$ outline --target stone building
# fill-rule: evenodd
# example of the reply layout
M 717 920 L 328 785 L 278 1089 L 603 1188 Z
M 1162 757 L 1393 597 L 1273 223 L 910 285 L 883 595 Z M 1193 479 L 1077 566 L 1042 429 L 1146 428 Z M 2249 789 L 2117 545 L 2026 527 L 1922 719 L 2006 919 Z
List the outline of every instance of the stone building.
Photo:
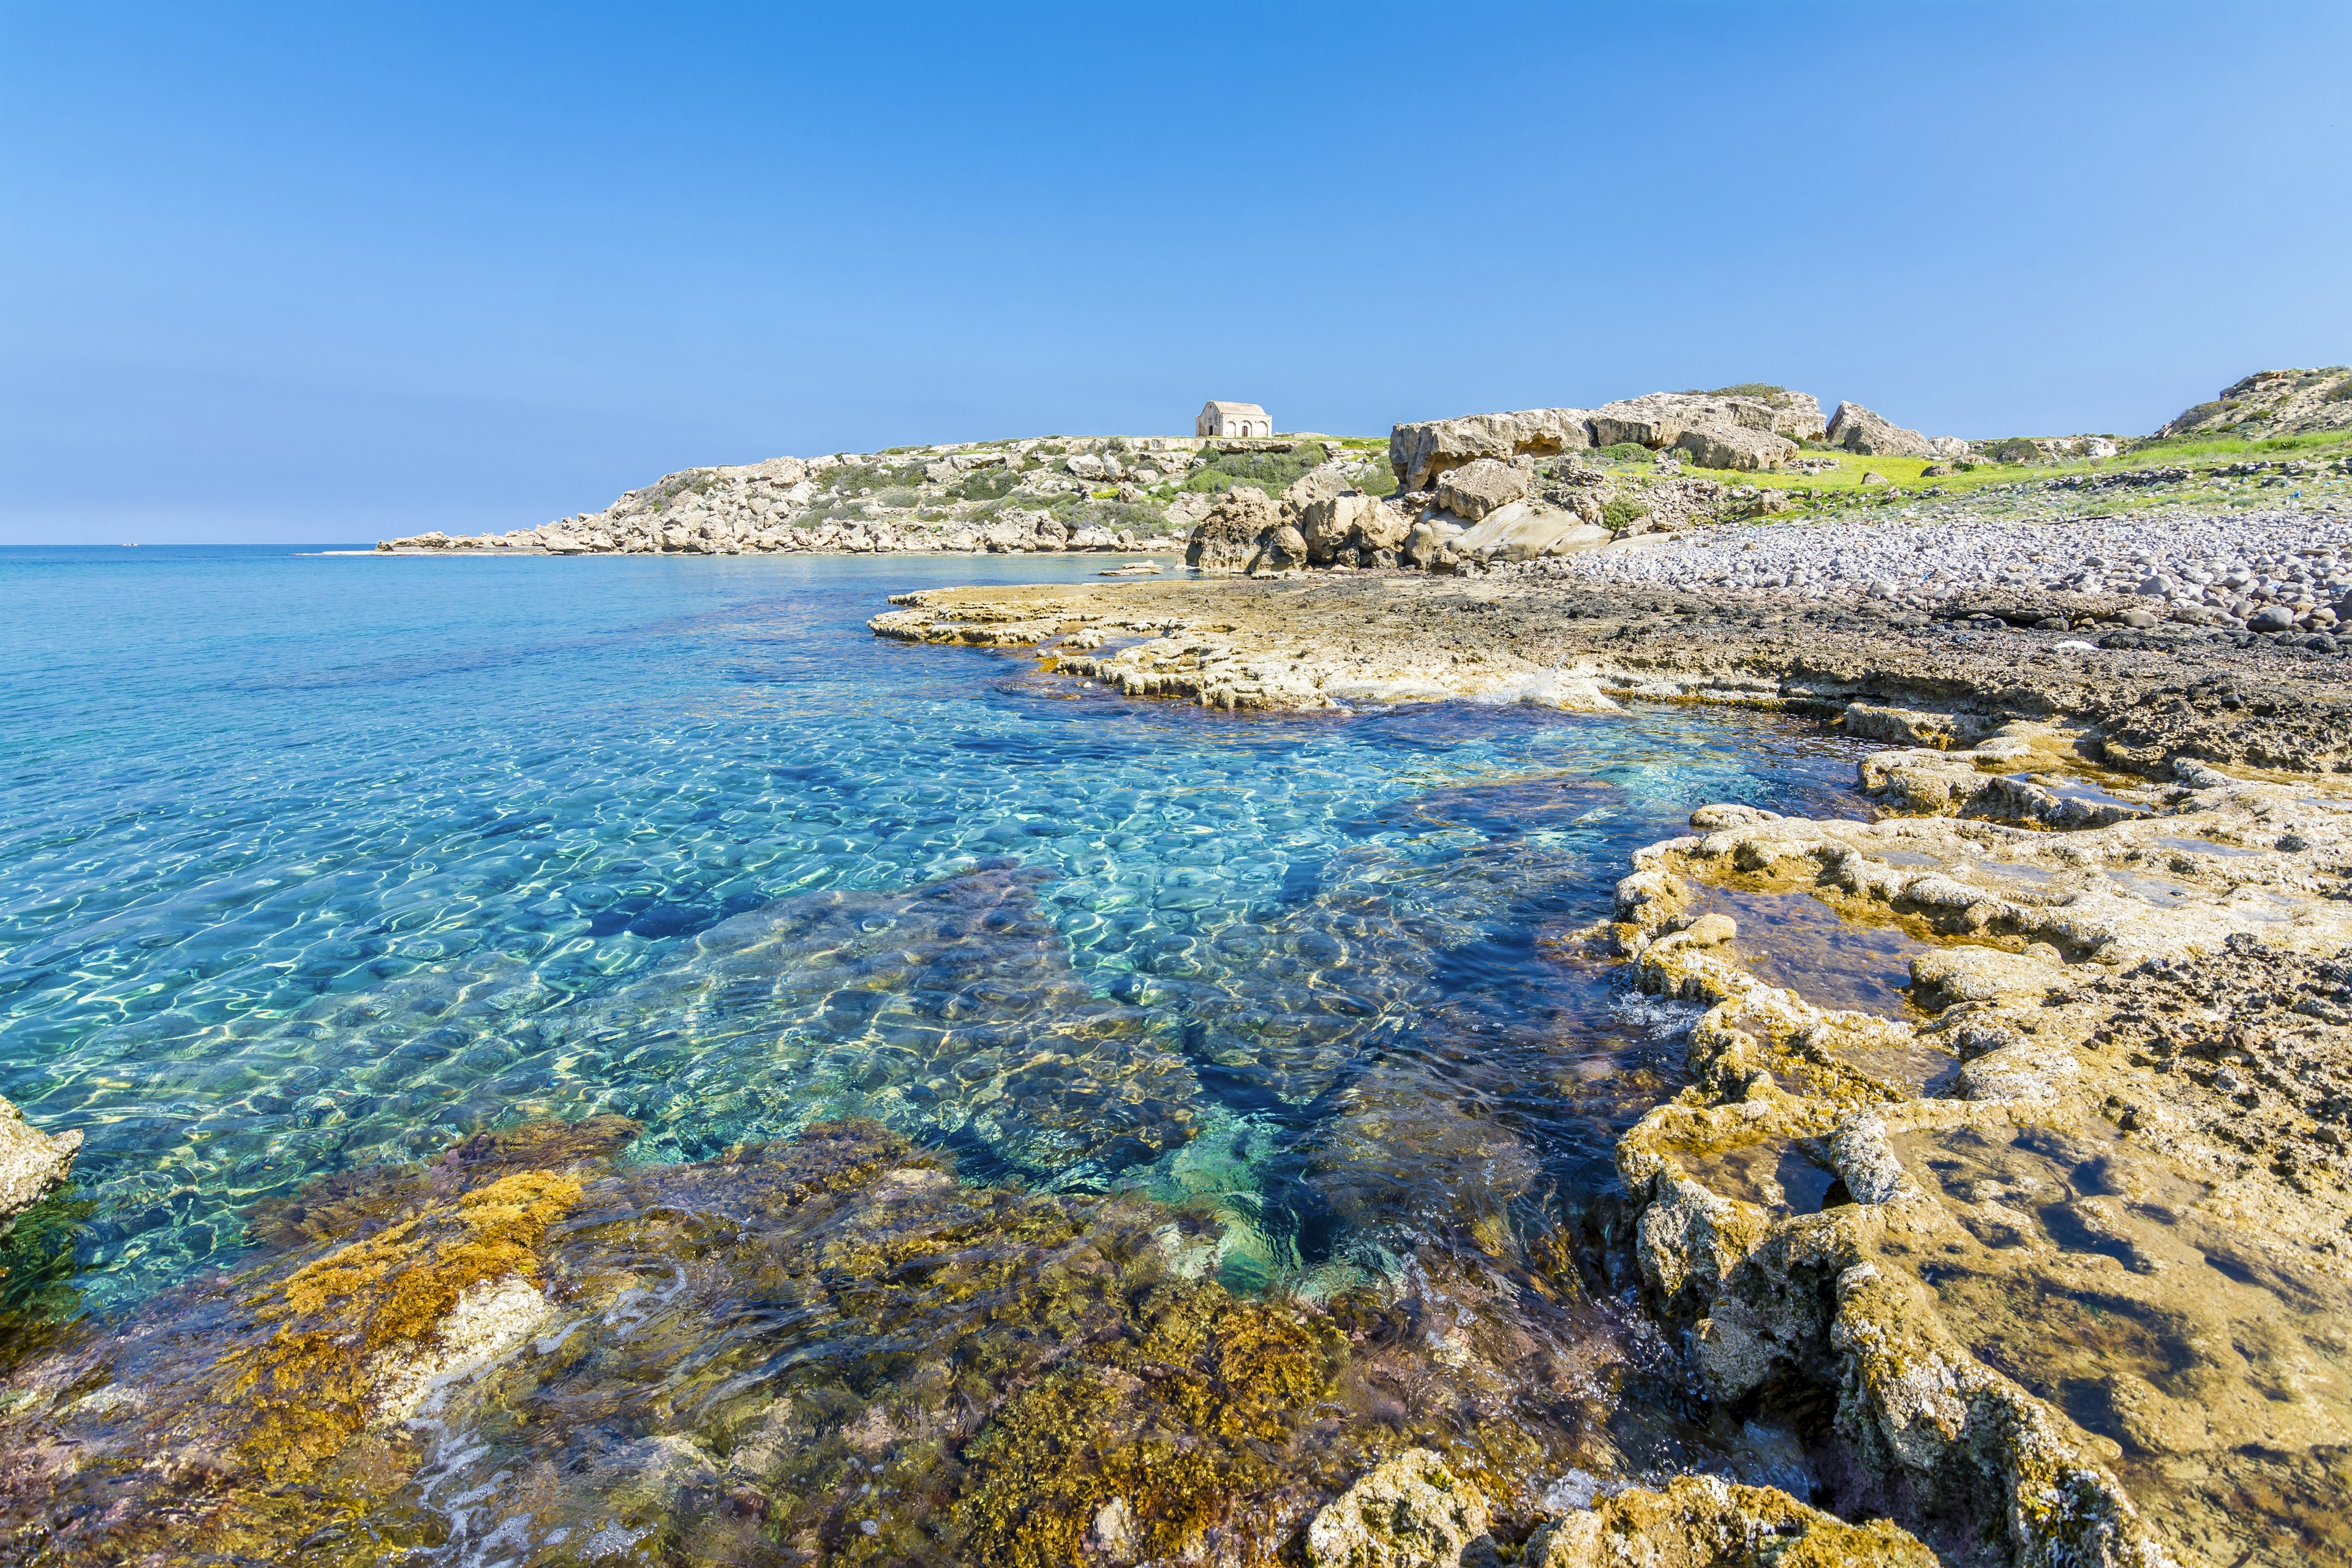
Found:
M 1195 420 L 1195 436 L 1201 437 L 1271 437 L 1274 433 L 1271 420 L 1263 408 L 1254 404 L 1212 400 L 1205 404 Z

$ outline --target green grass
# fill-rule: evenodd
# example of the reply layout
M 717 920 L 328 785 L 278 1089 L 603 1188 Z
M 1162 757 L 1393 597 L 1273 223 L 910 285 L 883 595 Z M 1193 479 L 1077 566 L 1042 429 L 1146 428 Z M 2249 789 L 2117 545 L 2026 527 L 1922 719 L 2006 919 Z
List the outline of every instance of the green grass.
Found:
M 2211 458 L 2235 460 L 2250 457 L 2259 458 L 2352 449 L 2352 430 L 2334 430 L 2259 439 L 2224 437 L 2192 437 L 2143 442 L 2117 458 L 2105 460 L 2105 467 L 2139 467 L 2185 463 L 2199 458 Z
M 1925 479 L 1924 470 L 1944 459 L 1889 457 L 1863 457 L 1833 450 L 1811 455 L 1833 458 L 1838 467 L 1822 474 L 1687 469 L 1692 473 L 1729 484 L 1758 485 L 1801 495 L 1824 497 L 1860 490 L 1864 471 L 1880 473 L 1895 488 L 1913 492 L 1926 485 L 1943 494 L 1962 495 L 1990 488 L 2073 475 L 2092 475 L 2160 467 L 2219 468 L 2239 460 L 2292 456 L 2331 456 L 2352 449 L 2352 431 L 2333 431 L 2259 440 L 2216 437 L 2149 440 L 2113 458 L 2047 463 L 1980 463 L 1972 468 Z

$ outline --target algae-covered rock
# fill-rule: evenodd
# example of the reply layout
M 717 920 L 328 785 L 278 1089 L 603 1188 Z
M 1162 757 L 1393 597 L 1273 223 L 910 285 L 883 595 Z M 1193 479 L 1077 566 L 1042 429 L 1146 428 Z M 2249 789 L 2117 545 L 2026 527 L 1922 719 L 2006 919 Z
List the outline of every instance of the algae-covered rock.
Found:
M 1307 1532 L 1307 1556 L 1314 1568 L 1458 1568 L 1466 1547 L 1487 1533 L 1489 1505 L 1478 1489 L 1455 1473 L 1436 1452 L 1413 1447 L 1381 1464 L 1316 1516 Z
M 1461 1488 L 1454 1545 L 1484 1530 L 1489 1496 L 1532 1503 L 1531 1478 L 1596 1459 L 1578 1436 L 1595 1419 L 1588 1373 L 1543 1361 L 1509 1287 L 1431 1268 L 1419 1296 L 1345 1291 L 1324 1303 L 1236 1295 L 1196 1268 L 1211 1216 L 1122 1194 L 1041 1193 L 960 1182 L 947 1163 L 873 1122 L 838 1122 L 692 1164 L 620 1163 L 625 1124 L 537 1124 L 471 1139 L 431 1163 L 339 1175 L 254 1218 L 275 1245 L 235 1275 L 200 1279 L 20 1363 L 0 1417 L 0 1542 L 40 1542 L 44 1563 L 246 1561 L 352 1564 L 456 1552 L 487 1561 L 737 1565 L 925 1560 L 1052 1568 L 1079 1561 L 1268 1563 L 1297 1545 L 1315 1512 L 1401 1444 L 1445 1442 Z M 1450 1484 L 1421 1473 L 1394 1500 Z
M 1882 1519 L 1856 1526 L 1807 1506 L 1776 1489 L 1736 1484 L 1709 1477 L 1681 1477 L 1657 1490 L 1629 1489 L 1579 1511 L 1532 1537 L 1521 1559 L 1527 1568 L 1937 1568 L 1935 1553 L 1901 1529 Z
M 13 1218 L 65 1183 L 82 1135 L 77 1131 L 53 1135 L 44 1134 L 27 1123 L 11 1102 L 0 1098 L 0 1234 L 4 1234 Z

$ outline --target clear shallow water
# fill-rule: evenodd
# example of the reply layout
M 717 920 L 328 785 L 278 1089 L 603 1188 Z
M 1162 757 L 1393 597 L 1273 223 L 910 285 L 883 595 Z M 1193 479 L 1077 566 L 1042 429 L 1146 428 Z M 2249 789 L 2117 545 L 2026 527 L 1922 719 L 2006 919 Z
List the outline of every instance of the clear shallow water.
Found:
M 1378 1265 L 1428 1236 L 1465 1237 L 1568 1204 L 1606 1181 L 1613 1133 L 1673 1077 L 1673 1018 L 1544 943 L 1604 913 L 1626 855 L 1713 799 L 1835 811 L 1856 749 L 1790 721 L 1674 707 L 1603 718 L 1466 703 L 1357 715 L 1252 718 L 1126 700 L 1034 673 L 1025 657 L 881 642 L 863 628 L 891 591 L 962 582 L 1078 580 L 1111 563 L 1071 560 L 359 560 L 256 550 L 0 551 L 0 1090 L 45 1129 L 82 1128 L 85 1288 L 121 1302 L 238 1254 L 246 1209 L 323 1171 L 420 1156 L 464 1132 L 539 1112 L 621 1111 L 648 1123 L 636 1157 L 684 1160 L 854 1111 L 956 1150 L 968 1175 L 1210 1195 L 1244 1222 L 1228 1274 Z

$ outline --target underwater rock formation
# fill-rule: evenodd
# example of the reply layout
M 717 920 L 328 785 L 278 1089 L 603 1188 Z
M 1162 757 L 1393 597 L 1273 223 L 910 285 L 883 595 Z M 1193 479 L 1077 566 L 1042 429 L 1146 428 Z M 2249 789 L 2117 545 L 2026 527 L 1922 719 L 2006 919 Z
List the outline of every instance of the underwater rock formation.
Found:
M 1433 1270 L 1413 1291 L 1355 1291 L 1323 1302 L 1235 1296 L 1210 1277 L 1221 1244 L 1207 1216 L 1126 1196 L 1044 1194 L 960 1183 L 942 1162 L 872 1122 L 835 1123 L 696 1164 L 632 1165 L 617 1158 L 635 1127 L 611 1117 L 476 1135 L 425 1165 L 349 1172 L 252 1216 L 267 1250 L 244 1269 L 167 1291 L 118 1326 L 91 1325 L 17 1366 L 0 1421 L 0 1541 L 26 1560 L 59 1563 L 255 1560 L 358 1564 L 401 1554 L 491 1563 L 798 1563 L 915 1559 L 1019 1564 L 1272 1561 L 1332 1499 L 1415 1444 L 1527 1529 L 1545 1475 L 1607 1459 L 1594 1441 L 1609 1387 L 1541 1355 L 1509 1290 Z

